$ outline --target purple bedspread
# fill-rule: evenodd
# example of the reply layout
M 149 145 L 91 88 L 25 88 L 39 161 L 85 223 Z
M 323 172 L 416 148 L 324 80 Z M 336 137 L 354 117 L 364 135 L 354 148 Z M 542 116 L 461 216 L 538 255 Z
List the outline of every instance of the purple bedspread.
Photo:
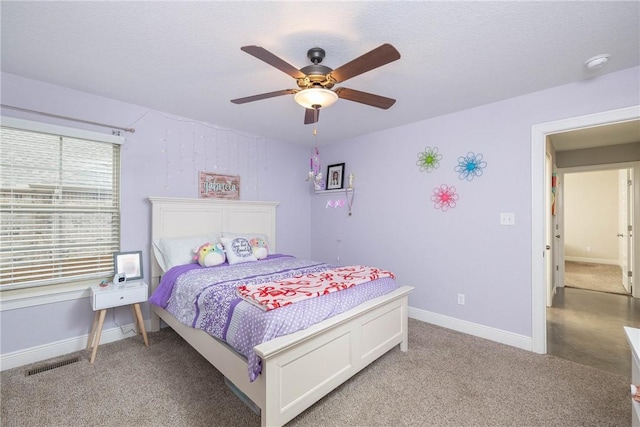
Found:
M 335 267 L 329 264 L 299 259 L 284 255 L 271 255 L 264 260 L 232 265 L 224 264 L 219 266 L 206 268 L 191 264 L 175 267 L 166 273 L 149 301 L 154 304 L 164 308 L 185 325 L 201 329 L 213 336 L 226 342 L 247 358 L 249 379 L 253 382 L 261 372 L 260 359 L 253 349 L 257 345 L 277 337 L 295 332 L 350 309 L 365 301 L 390 292 L 399 286 L 392 278 L 380 279 L 269 311 L 264 311 L 238 297 L 235 289 L 242 284 L 265 283 L 301 274 L 321 271 Z

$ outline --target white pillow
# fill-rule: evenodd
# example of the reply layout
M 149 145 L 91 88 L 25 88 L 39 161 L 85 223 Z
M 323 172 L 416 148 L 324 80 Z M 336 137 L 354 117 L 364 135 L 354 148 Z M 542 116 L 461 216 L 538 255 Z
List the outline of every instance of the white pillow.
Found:
M 221 237 L 221 242 L 224 247 L 228 263 L 232 265 L 235 264 L 253 261 L 257 261 L 257 258 L 253 255 L 253 251 L 248 240 L 244 237 L 237 237 L 233 238 L 227 237 Z
M 154 254 L 158 263 L 164 272 L 178 265 L 188 264 L 193 262 L 194 251 L 203 244 L 208 242 L 214 244 L 218 242 L 219 232 L 213 232 L 204 234 L 184 237 L 163 238 L 152 241 L 153 245 Z
M 235 233 L 223 232 L 222 237 L 232 238 L 239 237 L 243 237 L 248 240 L 251 244 L 253 239 L 257 239 L 260 241 L 264 242 L 264 247 L 266 250 L 265 256 L 272 253 L 268 236 L 262 233 Z M 255 255 L 255 250 L 254 253 Z

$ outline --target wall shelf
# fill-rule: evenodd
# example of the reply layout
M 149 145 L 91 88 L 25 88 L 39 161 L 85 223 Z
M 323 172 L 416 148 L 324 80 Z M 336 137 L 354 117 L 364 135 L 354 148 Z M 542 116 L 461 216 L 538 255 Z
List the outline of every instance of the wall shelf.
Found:
M 339 193 L 343 193 L 345 192 L 345 189 L 333 189 L 331 190 L 317 190 L 316 189 L 315 194 L 322 194 Z M 352 188 L 346 190 L 349 193 L 353 192 L 354 189 Z

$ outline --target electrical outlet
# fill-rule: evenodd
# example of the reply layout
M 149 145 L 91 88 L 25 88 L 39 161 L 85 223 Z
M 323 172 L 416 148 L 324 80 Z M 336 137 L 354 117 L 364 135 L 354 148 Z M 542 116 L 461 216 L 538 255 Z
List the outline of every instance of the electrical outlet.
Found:
M 587 246 L 586 249 L 587 252 L 591 252 L 592 251 L 592 247 L 591 246 Z
M 457 296 L 457 301 L 459 305 L 465 305 L 465 295 L 459 293 Z

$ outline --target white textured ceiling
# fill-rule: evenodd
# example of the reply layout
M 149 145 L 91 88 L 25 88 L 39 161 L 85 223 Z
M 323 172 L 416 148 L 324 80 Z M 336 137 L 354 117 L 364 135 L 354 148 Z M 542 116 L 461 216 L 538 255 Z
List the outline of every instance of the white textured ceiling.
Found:
M 272 2 L 151 2 L 51 2 L 1 1 L 2 71 L 254 134 L 307 145 L 320 145 L 445 114 L 639 65 L 640 61 L 640 1 L 514 2 Z M 335 68 L 384 43 L 392 43 L 402 55 L 401 59 L 338 85 L 397 99 L 396 104 L 386 111 L 342 99 L 320 113 L 317 142 L 312 135 L 313 125 L 303 125 L 304 110 L 288 95 L 241 105 L 231 104 L 231 99 L 296 87 L 293 78 L 240 50 L 241 45 L 260 45 L 298 68 L 308 65 L 307 50 L 318 45 L 327 51 L 323 64 Z M 587 58 L 604 52 L 612 55 L 605 69 L 590 72 L 582 64 Z

